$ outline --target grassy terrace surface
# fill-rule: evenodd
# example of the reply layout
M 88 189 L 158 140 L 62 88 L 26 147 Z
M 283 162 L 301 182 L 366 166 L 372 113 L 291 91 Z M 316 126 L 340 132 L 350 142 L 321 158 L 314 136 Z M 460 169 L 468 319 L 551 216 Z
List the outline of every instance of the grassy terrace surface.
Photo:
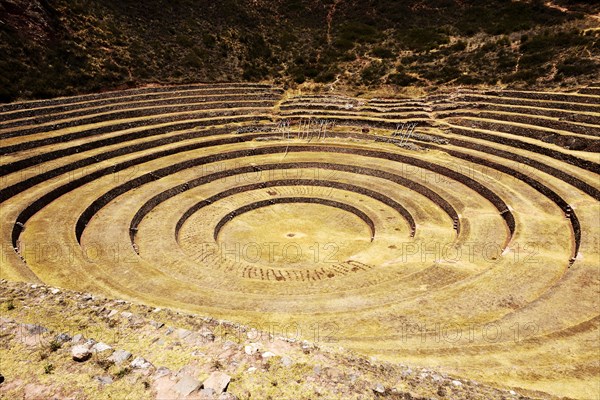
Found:
M 339 95 L 305 95 L 258 84 L 213 84 L 148 88 L 0 106 L 1 279 L 41 283 L 226 319 L 255 326 L 296 324 L 307 339 L 318 330 L 336 345 L 389 361 L 423 366 L 505 387 L 528 391 L 538 397 L 598 398 L 600 367 L 598 363 L 600 224 L 600 95 L 594 87 L 568 93 L 460 90 L 416 98 L 356 98 Z

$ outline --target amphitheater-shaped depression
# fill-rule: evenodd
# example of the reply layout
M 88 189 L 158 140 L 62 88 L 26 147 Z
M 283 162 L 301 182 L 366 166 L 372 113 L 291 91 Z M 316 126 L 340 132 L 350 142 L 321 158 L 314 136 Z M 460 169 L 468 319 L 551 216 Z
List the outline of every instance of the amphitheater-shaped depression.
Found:
M 78 290 L 85 290 L 257 324 L 294 323 L 305 335 L 313 335 L 317 326 L 339 345 L 389 359 L 444 366 L 468 375 L 490 380 L 510 379 L 517 384 L 530 385 L 528 364 L 542 365 L 535 371 L 545 379 L 570 379 L 585 391 L 588 387 L 578 372 L 543 368 L 545 357 L 569 358 L 551 351 L 569 342 L 581 347 L 578 363 L 593 370 L 594 350 L 584 345 L 593 339 L 598 320 L 600 96 L 598 87 L 570 93 L 462 90 L 415 99 L 352 98 L 339 95 L 283 95 L 281 88 L 260 84 L 207 84 L 148 88 L 0 106 L 2 277 L 42 282 Z

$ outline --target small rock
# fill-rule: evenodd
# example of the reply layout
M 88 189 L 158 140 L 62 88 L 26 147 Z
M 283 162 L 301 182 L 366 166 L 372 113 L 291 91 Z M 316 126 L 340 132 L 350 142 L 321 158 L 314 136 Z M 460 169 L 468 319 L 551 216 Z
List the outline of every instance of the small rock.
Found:
M 165 332 L 165 335 L 169 335 L 174 332 L 174 329 L 172 327 L 168 327 Z
M 136 369 L 148 369 L 152 367 L 152 364 L 143 358 L 141 357 L 137 357 L 131 362 L 130 367 Z
M 249 373 L 253 373 L 258 369 L 255 367 L 251 367 L 249 368 L 248 368 L 247 372 Z
M 90 294 L 85 294 L 80 298 L 84 301 L 90 301 L 94 299 L 94 297 Z
M 31 335 L 39 335 L 48 332 L 48 330 L 44 327 L 40 325 L 36 324 L 23 324 L 23 328 Z
M 286 356 L 285 356 L 281 358 L 281 364 L 285 367 L 290 367 L 293 363 L 292 359 Z
M 62 344 L 66 343 L 72 340 L 71 336 L 66 333 L 62 333 L 58 335 L 54 339 L 57 343 Z
M 164 326 L 164 323 L 160 322 L 157 322 L 152 320 L 148 323 L 156 329 L 159 329 Z
M 516 396 L 517 394 L 514 390 L 510 390 L 509 392 L 512 396 Z
M 462 386 L 462 382 L 461 382 L 457 380 L 454 380 L 451 382 L 453 386 L 458 387 Z
M 204 381 L 203 386 L 206 389 L 212 389 L 215 393 L 219 394 L 226 391 L 228 385 L 231 379 L 229 375 L 219 371 L 215 371 Z
M 210 398 L 210 399 L 214 398 L 215 393 L 213 389 L 208 388 L 204 388 L 200 390 L 200 396 L 204 398 Z
M 310 352 L 310 345 L 307 341 L 303 341 L 301 347 L 304 353 L 307 354 Z
M 184 396 L 187 396 L 196 391 L 201 387 L 201 383 L 194 378 L 188 375 L 184 375 L 178 382 L 178 383 L 173 386 L 172 390 Z
M 34 284 L 33 283 L 30 287 L 33 289 L 37 289 L 38 287 L 38 285 Z
M 112 310 L 108 313 L 107 318 L 111 319 L 109 318 L 111 318 L 118 314 L 118 311 L 116 310 Z
M 60 289 L 55 288 L 51 288 L 53 289 L 50 289 L 50 292 L 54 295 L 56 295 L 60 293 L 61 292 Z
M 113 382 L 113 378 L 110 376 L 96 376 L 95 378 L 101 385 L 105 385 L 112 384 Z
M 215 336 L 213 332 L 208 328 L 207 327 L 203 327 L 199 332 L 200 335 L 204 340 L 212 342 L 215 340 Z
M 94 344 L 91 350 L 96 353 L 100 353 L 105 351 L 112 350 L 112 347 L 102 342 L 101 342 Z
M 77 345 L 72 348 L 72 357 L 74 361 L 81 362 L 87 361 L 92 355 L 92 353 L 90 350 L 90 346 L 84 344 L 82 345 Z
M 130 321 L 130 323 L 131 325 L 140 327 L 140 326 L 144 325 L 145 321 L 142 317 L 138 316 L 134 316 Z
M 74 343 L 78 343 L 84 340 L 84 336 L 81 334 L 77 334 L 72 338 L 72 342 Z
M 269 351 L 262 353 L 262 355 L 261 355 L 263 359 L 267 359 L 275 356 L 275 354 Z
M 165 367 L 159 367 L 156 371 L 153 377 L 154 377 L 155 380 L 159 379 L 165 376 L 167 376 L 171 374 L 171 370 Z
M 261 345 L 257 343 L 250 343 L 250 344 L 245 346 L 245 353 L 249 355 L 253 355 L 257 353 L 259 350 L 261 346 Z
M 373 388 L 373 392 L 381 394 L 385 393 L 385 388 L 382 384 L 378 383 Z
M 156 308 L 151 312 L 157 313 L 163 310 L 161 309 L 163 308 Z
M 256 328 L 252 328 L 246 333 L 246 337 L 251 340 L 255 340 L 260 338 L 260 333 Z
M 192 332 L 186 329 L 179 328 L 181 329 L 177 329 L 176 333 L 180 339 L 183 339 L 189 336 Z
M 313 369 L 314 374 L 316 375 L 320 375 L 322 371 L 322 368 L 319 366 L 315 366 Z
M 117 365 L 118 365 L 128 360 L 133 355 L 129 352 L 124 350 L 116 350 L 108 359 L 108 360 L 113 362 Z
M 126 319 L 128 319 L 132 318 L 133 314 L 130 312 L 121 312 L 121 316 Z

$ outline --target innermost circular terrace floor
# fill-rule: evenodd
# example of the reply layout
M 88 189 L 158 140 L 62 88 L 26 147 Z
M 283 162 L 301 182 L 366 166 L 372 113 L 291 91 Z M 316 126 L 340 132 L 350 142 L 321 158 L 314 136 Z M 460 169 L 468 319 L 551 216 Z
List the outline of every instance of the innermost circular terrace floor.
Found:
M 221 256 L 233 259 L 238 257 L 241 262 L 258 263 L 264 266 L 280 268 L 319 264 L 333 264 L 351 259 L 353 255 L 363 250 L 371 244 L 371 230 L 365 222 L 350 212 L 326 205 L 297 203 L 298 204 L 275 204 L 247 212 L 234 218 L 224 226 L 219 235 L 218 242 Z

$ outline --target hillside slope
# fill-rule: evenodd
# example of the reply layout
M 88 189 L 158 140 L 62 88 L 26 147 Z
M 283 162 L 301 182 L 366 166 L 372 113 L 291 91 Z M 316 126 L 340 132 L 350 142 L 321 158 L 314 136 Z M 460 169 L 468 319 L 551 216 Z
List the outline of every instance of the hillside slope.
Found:
M 464 0 L 422 1 L 296 0 L 292 1 L 228 0 L 219 2 L 183 0 L 174 1 L 24 0 L 0 0 L 0 101 L 6 102 L 21 98 L 43 98 L 147 84 L 219 81 L 273 81 L 295 85 L 307 81 L 356 87 L 385 85 L 416 86 L 495 84 L 548 87 L 585 84 L 598 76 L 600 61 L 598 20 L 599 6 L 589 2 L 564 0 L 559 3 L 537 1 L 487 1 Z

